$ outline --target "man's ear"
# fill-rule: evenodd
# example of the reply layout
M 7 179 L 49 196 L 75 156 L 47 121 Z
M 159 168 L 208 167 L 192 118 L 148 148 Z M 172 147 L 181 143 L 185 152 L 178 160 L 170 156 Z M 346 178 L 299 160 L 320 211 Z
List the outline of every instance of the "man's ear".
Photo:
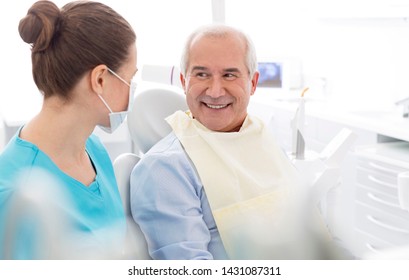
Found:
M 252 80 L 251 81 L 251 95 L 253 95 L 256 89 L 258 82 L 259 77 L 259 73 L 260 72 L 256 71 L 253 76 Z
M 185 85 L 186 81 L 184 76 L 181 72 L 180 74 L 180 79 L 182 87 L 185 93 L 186 93 L 186 83 Z
M 103 88 L 105 84 L 106 80 L 106 76 L 108 73 L 107 66 L 102 64 L 93 68 L 91 72 L 90 78 L 90 82 L 92 90 L 100 95 L 104 94 L 103 93 Z

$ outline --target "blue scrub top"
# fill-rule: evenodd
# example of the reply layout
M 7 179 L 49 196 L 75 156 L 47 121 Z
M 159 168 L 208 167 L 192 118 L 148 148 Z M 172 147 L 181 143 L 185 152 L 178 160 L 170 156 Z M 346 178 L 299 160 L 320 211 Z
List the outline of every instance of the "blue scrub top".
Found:
M 26 188 L 33 187 L 33 180 L 38 177 L 38 169 L 46 173 L 54 184 L 58 191 L 63 197 L 53 197 L 54 192 L 39 193 L 43 198 L 45 204 L 49 203 L 57 206 L 58 211 L 68 228 L 77 237 L 81 236 L 75 245 L 79 258 L 90 256 L 98 259 L 97 250 L 104 252 L 104 245 L 118 243 L 125 235 L 126 225 L 124 212 L 111 161 L 105 149 L 99 139 L 91 134 L 86 143 L 86 150 L 93 164 L 97 174 L 95 179 L 90 186 L 86 186 L 66 174 L 56 166 L 50 158 L 35 145 L 20 138 L 18 132 L 10 141 L 0 157 L 0 259 L 5 258 L 2 256 L 4 245 L 11 240 L 5 240 L 6 224 L 11 224 L 9 219 L 13 216 L 10 209 L 13 198 Z M 15 244 L 11 258 L 24 259 L 31 259 L 39 257 L 37 242 L 34 232 L 41 227 L 36 221 L 35 217 L 28 217 L 21 225 L 18 231 L 18 237 L 12 237 Z

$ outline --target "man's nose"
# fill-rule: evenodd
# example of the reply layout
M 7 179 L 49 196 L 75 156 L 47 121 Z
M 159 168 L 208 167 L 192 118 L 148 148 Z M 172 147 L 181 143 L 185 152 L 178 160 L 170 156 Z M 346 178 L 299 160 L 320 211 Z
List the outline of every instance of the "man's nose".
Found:
M 221 96 L 225 95 L 225 91 L 224 82 L 220 77 L 212 77 L 214 78 L 210 79 L 206 93 L 209 97 L 210 96 L 214 98 L 217 98 Z

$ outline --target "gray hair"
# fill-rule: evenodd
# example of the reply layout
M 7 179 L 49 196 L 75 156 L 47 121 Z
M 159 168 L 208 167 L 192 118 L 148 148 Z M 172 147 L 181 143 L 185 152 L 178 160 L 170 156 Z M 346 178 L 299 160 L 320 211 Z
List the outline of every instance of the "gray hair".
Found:
M 184 50 L 181 57 L 180 68 L 182 74 L 186 77 L 186 73 L 188 66 L 189 62 L 190 48 L 193 41 L 200 36 L 207 37 L 216 37 L 223 38 L 231 34 L 237 34 L 244 40 L 246 48 L 246 55 L 245 62 L 251 78 L 257 70 L 257 58 L 255 48 L 253 43 L 249 36 L 243 32 L 237 29 L 230 26 L 219 24 L 209 24 L 211 25 L 206 25 L 199 28 L 189 35 L 185 44 Z

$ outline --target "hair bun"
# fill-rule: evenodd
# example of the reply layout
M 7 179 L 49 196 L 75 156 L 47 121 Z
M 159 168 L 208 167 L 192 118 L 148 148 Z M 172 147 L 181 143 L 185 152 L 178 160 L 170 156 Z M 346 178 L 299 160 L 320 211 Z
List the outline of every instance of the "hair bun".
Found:
M 53 2 L 49 1 L 39 1 L 34 3 L 28 11 L 26 16 L 20 20 L 19 27 L 19 32 L 22 39 L 27 43 L 32 44 L 32 52 L 38 52 L 47 49 L 56 31 L 58 25 L 60 14 L 60 10 Z

